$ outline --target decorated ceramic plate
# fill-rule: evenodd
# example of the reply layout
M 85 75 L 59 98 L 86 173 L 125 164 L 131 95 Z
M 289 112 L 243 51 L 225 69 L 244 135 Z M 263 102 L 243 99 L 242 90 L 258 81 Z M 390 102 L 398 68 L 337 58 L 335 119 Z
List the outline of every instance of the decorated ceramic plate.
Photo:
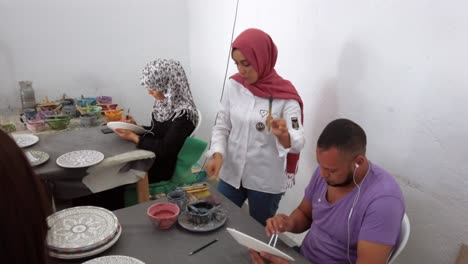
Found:
M 26 147 L 33 145 L 39 141 L 39 137 L 35 136 L 37 135 L 29 134 L 13 134 L 11 135 L 19 147 L 23 148 Z
M 49 154 L 45 153 L 46 152 L 32 150 L 30 151 L 25 152 L 25 154 L 29 161 L 32 166 L 37 166 L 42 164 L 46 162 L 49 158 Z
M 132 257 L 116 255 L 110 255 L 112 256 L 107 256 L 99 257 L 85 262 L 82 264 L 143 264 L 145 263 L 141 261 Z
M 120 236 L 122 232 L 121 228 L 119 225 L 118 230 L 118 231 L 112 240 L 105 244 L 101 246 L 94 249 L 82 252 L 74 253 L 62 253 L 53 251 L 49 251 L 49 255 L 56 258 L 65 259 L 76 259 L 90 257 L 98 254 L 103 252 L 108 249 L 116 243 L 120 237 Z
M 119 225 L 118 219 L 113 213 L 106 209 L 92 206 L 82 206 L 65 209 L 55 213 L 46 219 L 50 228 L 47 235 L 47 246 L 51 249 L 65 253 L 83 251 L 101 246 L 109 241 L 111 237 L 116 235 Z
M 66 168 L 81 168 L 91 166 L 96 164 L 100 162 L 104 159 L 104 154 L 98 151 L 92 150 L 79 150 L 66 153 L 57 158 L 56 163 L 60 166 Z
M 293 262 L 295 258 L 293 258 L 281 251 L 265 243 L 254 238 L 234 229 L 230 228 L 226 228 L 227 230 L 236 241 L 240 244 L 247 247 L 252 249 L 258 252 L 265 252 L 285 259 Z
M 140 126 L 124 122 L 116 121 L 114 122 L 108 122 L 107 125 L 110 129 L 114 130 L 117 129 L 125 129 L 130 130 L 137 134 L 143 134 L 148 131 L 145 130 L 145 129 Z
M 178 222 L 180 226 L 187 230 L 194 232 L 209 232 L 217 229 L 223 226 L 225 223 L 228 217 L 227 218 L 227 213 L 224 209 L 220 208 L 219 207 L 217 211 L 213 213 L 214 215 L 213 219 L 209 222 L 204 224 L 196 224 L 192 222 L 190 214 L 186 211 L 182 212 L 181 213 L 178 218 Z

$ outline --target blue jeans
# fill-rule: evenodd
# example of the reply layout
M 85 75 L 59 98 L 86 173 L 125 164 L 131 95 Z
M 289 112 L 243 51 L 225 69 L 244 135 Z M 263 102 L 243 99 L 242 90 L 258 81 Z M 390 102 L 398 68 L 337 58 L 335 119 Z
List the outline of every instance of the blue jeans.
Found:
M 278 208 L 279 203 L 284 193 L 274 194 L 261 192 L 248 189 L 244 188 L 241 183 L 240 189 L 237 189 L 222 180 L 220 180 L 218 184 L 218 191 L 239 207 L 243 207 L 242 206 L 247 198 L 248 200 L 249 212 L 252 217 L 265 226 L 266 224 L 266 220 L 271 217 L 274 216 Z

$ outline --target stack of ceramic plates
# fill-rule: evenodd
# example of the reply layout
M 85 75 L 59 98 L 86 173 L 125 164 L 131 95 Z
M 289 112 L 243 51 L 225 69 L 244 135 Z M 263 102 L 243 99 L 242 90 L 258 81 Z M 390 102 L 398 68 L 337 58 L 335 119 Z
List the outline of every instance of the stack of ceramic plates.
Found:
M 135 258 L 127 256 L 113 255 L 109 256 L 107 256 L 99 257 L 85 262 L 82 264 L 145 264 L 145 263 Z
M 101 253 L 116 243 L 121 234 L 121 227 L 117 218 L 112 212 L 103 208 L 90 206 L 81 206 L 66 209 L 55 213 L 48 217 L 47 221 L 50 228 L 47 235 L 47 243 L 49 250 L 49 254 L 54 257 L 64 259 L 74 259 L 88 257 Z

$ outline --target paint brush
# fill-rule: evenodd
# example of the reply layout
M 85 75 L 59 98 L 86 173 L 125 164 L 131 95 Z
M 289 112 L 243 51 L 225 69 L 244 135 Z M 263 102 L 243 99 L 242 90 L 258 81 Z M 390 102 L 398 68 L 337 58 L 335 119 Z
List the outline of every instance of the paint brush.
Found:
M 218 241 L 218 239 L 214 239 L 214 240 L 199 248 L 189 253 L 189 255 L 193 255 L 198 252 L 204 249 L 209 246 Z
M 269 98 L 269 106 L 268 115 L 266 121 L 267 130 L 270 131 L 271 129 L 272 110 L 272 104 L 273 98 L 271 95 Z

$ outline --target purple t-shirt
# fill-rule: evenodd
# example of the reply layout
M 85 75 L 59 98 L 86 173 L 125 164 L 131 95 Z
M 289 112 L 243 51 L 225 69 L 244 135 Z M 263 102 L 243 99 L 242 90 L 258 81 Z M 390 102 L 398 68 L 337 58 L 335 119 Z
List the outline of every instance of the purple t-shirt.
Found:
M 365 180 L 361 182 L 361 190 L 358 201 L 354 207 L 349 223 L 350 239 L 350 258 L 352 262 L 356 262 L 358 241 L 362 240 L 389 245 L 395 245 L 398 241 L 402 219 L 405 211 L 403 195 L 396 180 L 387 172 L 376 165 L 371 164 L 371 168 Z M 320 169 L 318 167 L 305 191 L 305 197 L 312 205 L 312 224 L 301 246 L 301 253 L 313 263 L 327 264 L 336 263 L 349 263 L 347 258 L 348 232 L 348 218 L 355 198 L 358 192 L 357 187 L 332 205 L 326 199 L 326 193 L 327 185 L 325 181 L 320 175 Z

